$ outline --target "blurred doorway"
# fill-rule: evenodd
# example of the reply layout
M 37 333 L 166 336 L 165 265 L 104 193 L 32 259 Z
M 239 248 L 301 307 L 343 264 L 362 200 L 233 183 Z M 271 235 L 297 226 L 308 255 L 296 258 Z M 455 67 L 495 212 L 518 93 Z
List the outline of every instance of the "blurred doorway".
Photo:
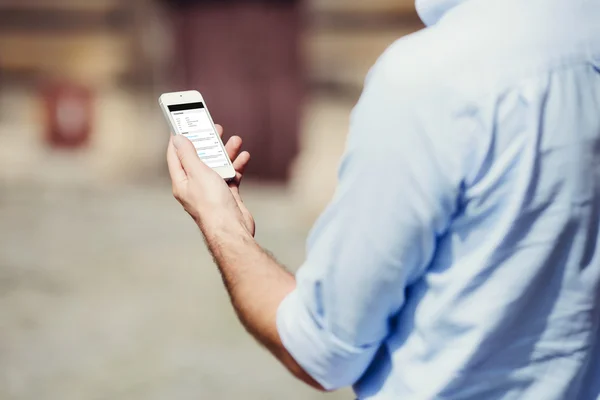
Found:
M 238 134 L 244 137 L 245 147 L 252 154 L 253 160 L 250 165 L 248 175 L 268 180 L 283 181 L 288 179 L 291 165 L 298 152 L 300 117 L 305 88 L 303 77 L 303 61 L 301 55 L 302 12 L 300 0 L 229 0 L 225 1 L 203 0 L 166 0 L 171 6 L 176 54 L 171 77 L 178 89 L 197 89 L 203 93 L 215 121 L 225 126 L 226 135 Z

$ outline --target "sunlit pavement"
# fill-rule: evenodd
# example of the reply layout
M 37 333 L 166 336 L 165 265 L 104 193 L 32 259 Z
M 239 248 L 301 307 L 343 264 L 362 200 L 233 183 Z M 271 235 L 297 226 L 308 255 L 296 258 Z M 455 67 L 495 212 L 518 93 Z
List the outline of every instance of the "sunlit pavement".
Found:
M 118 186 L 98 188 L 2 185 L 0 196 L 0 397 L 7 400 L 158 399 L 333 399 L 352 398 L 348 392 L 322 396 L 298 383 L 244 332 L 235 317 L 224 291 L 217 271 L 205 249 L 197 228 L 171 196 L 167 181 L 149 186 Z M 294 204 L 285 189 L 252 185 L 245 190 L 247 200 L 256 217 L 260 242 L 293 270 L 303 261 L 304 243 L 309 223 L 295 218 Z

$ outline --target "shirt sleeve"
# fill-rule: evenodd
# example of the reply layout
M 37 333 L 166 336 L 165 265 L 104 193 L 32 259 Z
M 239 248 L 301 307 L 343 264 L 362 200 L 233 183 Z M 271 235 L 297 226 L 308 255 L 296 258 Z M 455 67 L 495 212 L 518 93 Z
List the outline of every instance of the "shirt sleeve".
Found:
M 460 156 L 451 149 L 457 144 L 446 135 L 449 121 L 437 110 L 443 108 L 443 101 L 435 94 L 425 93 L 429 89 L 400 76 L 386 61 L 379 63 L 370 74 L 365 90 L 353 112 L 346 152 L 340 168 L 338 187 L 333 200 L 316 224 L 308 240 L 306 261 L 297 274 L 297 287 L 279 306 L 277 320 L 278 330 L 284 346 L 305 371 L 325 388 L 331 390 L 354 384 L 364 373 L 390 331 L 390 320 L 403 309 L 406 287 L 423 275 L 434 254 L 437 238 L 445 231 L 456 208 L 457 189 L 460 185 Z

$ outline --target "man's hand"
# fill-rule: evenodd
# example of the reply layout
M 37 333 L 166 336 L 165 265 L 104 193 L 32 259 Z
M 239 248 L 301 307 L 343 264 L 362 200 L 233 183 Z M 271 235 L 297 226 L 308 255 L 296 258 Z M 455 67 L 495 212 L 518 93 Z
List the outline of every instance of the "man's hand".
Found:
M 173 194 L 200 227 L 205 235 L 211 235 L 213 229 L 221 229 L 225 225 L 237 224 L 247 230 L 250 235 L 254 236 L 255 230 L 254 219 L 242 201 L 239 190 L 244 171 L 250 159 L 250 154 L 244 151 L 240 153 L 242 142 L 241 138 L 237 136 L 231 137 L 225 147 L 236 171 L 236 177 L 228 184 L 214 171 L 201 161 L 192 143 L 182 135 L 171 136 L 168 148 L 167 155 L 168 166 L 172 181 Z M 220 136 L 223 137 L 223 128 L 217 124 L 217 130 Z
M 295 289 L 295 277 L 289 273 L 256 243 L 254 239 L 255 226 L 253 218 L 243 203 L 239 191 L 239 186 L 250 155 L 246 152 L 240 152 L 242 143 L 241 138 L 233 136 L 225 146 L 236 171 L 236 178 L 228 184 L 215 172 L 200 160 L 192 143 L 185 137 L 178 135 L 171 138 L 167 154 L 168 164 L 173 186 L 174 195 L 196 222 L 204 234 L 207 245 L 218 266 L 235 310 L 241 322 L 252 335 L 275 355 L 295 376 L 317 389 L 324 390 L 321 386 L 309 376 L 286 350 L 278 333 L 276 323 L 277 309 L 285 297 Z M 217 125 L 218 132 L 222 137 L 223 129 Z

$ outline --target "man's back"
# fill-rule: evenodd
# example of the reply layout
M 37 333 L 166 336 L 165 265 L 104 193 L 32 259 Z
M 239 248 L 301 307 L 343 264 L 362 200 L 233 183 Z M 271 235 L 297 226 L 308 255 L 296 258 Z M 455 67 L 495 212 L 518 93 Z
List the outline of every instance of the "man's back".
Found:
M 420 382 L 431 390 L 437 380 L 436 398 L 457 398 L 600 399 L 600 289 L 599 225 L 600 221 L 600 60 L 600 25 L 600 3 L 561 1 L 540 2 L 483 1 L 454 10 L 429 33 L 447 44 L 458 41 L 454 61 L 448 47 L 444 52 L 451 67 L 446 70 L 447 90 L 457 94 L 457 108 L 466 114 L 455 117 L 472 122 L 472 132 L 440 132 L 435 135 L 469 134 L 473 144 L 470 154 L 462 153 L 471 163 L 463 176 L 459 208 L 438 243 L 434 258 L 424 276 L 410 288 L 411 294 L 397 324 L 415 326 L 405 338 L 390 345 L 393 365 L 413 365 L 402 373 L 406 382 Z M 583 15 L 587 5 L 591 14 Z
M 313 232 L 307 264 L 298 272 L 298 298 L 285 301 L 302 303 L 315 323 L 314 331 L 336 343 L 335 357 L 352 359 L 352 374 L 360 378 L 354 386 L 360 398 L 392 399 L 600 399 L 600 2 L 588 0 L 466 0 L 449 12 L 434 26 L 395 43 L 375 66 L 353 117 L 347 155 L 341 170 L 338 195 Z M 321 364 L 295 350 L 293 334 L 287 334 L 285 311 L 298 306 L 284 305 L 280 311 L 280 333 L 287 348 L 310 373 L 326 387 L 337 387 L 352 377 L 320 375 Z M 372 209 L 371 217 L 360 218 L 361 209 Z

